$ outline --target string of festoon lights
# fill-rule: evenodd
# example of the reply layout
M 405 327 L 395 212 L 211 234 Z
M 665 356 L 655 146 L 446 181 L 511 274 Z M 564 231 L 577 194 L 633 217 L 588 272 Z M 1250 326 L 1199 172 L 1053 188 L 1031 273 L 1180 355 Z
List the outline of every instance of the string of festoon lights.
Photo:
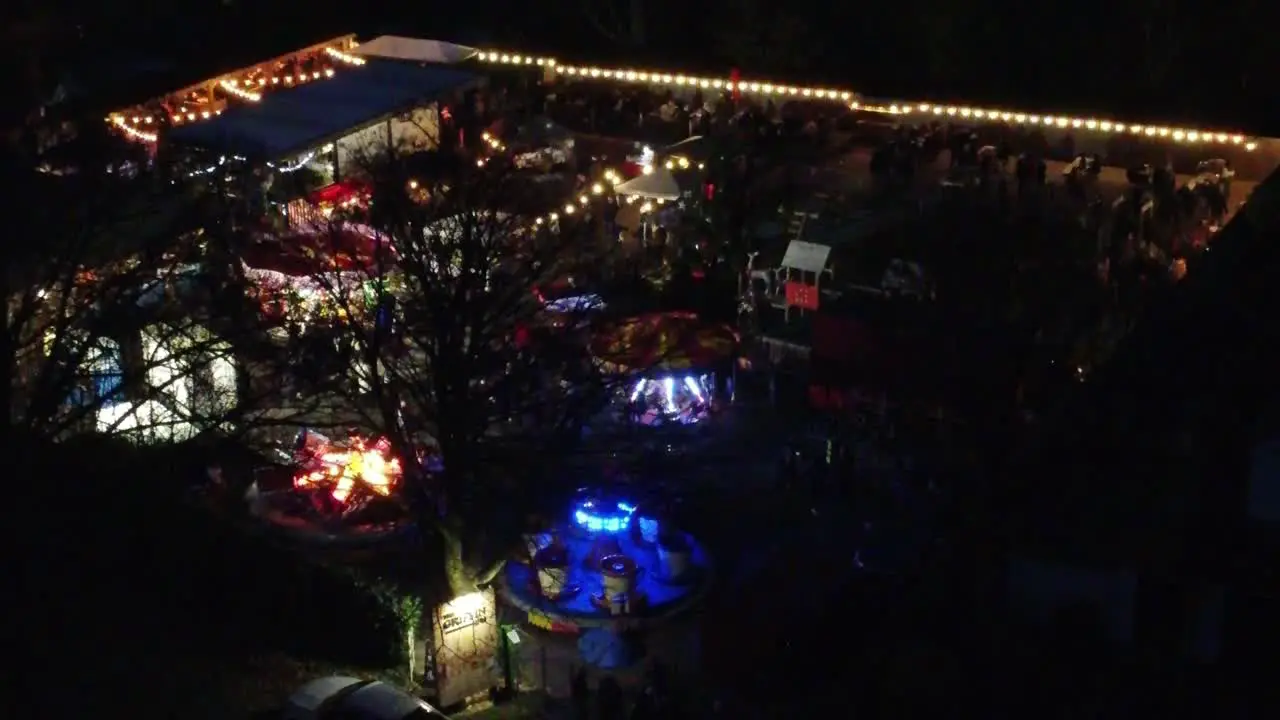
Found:
M 262 100 L 264 91 L 270 88 L 291 87 L 334 77 L 337 73 L 332 67 L 308 72 L 294 72 L 245 78 L 226 78 L 218 81 L 218 88 L 229 95 L 247 103 L 257 103 Z M 146 127 L 160 125 L 167 121 L 171 125 L 188 123 L 210 119 L 221 114 L 223 110 L 178 111 L 167 115 L 113 113 L 106 120 L 131 138 L 145 142 L 157 142 L 158 133 Z M 365 65 L 367 61 L 363 58 L 328 46 L 322 51 L 325 56 L 339 63 L 353 67 Z
M 1106 134 L 1139 136 L 1191 144 L 1211 144 L 1240 146 L 1247 151 L 1254 151 L 1258 144 L 1241 133 L 1175 127 L 1156 124 L 1122 122 L 1098 117 L 1071 116 L 927 102 L 867 102 L 851 91 L 813 86 L 791 85 L 742 79 L 710 77 L 664 71 L 561 64 L 553 58 L 485 50 L 476 55 L 480 61 L 504 65 L 538 67 L 572 78 L 610 81 L 644 85 L 662 85 L 707 90 L 737 91 L 743 94 L 769 98 L 800 98 L 840 102 L 852 109 L 896 115 L 912 115 L 961 118 L 1029 126 L 1082 130 Z

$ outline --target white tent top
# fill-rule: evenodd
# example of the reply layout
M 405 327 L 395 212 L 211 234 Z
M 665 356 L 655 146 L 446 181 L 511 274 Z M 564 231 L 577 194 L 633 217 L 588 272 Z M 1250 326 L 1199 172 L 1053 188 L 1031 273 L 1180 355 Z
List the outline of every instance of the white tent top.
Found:
M 383 58 L 441 64 L 455 64 L 470 59 L 478 53 L 477 49 L 441 41 L 388 35 L 384 35 L 362 44 L 355 49 L 355 53 L 362 56 L 379 57 Z
M 653 199 L 674 200 L 681 196 L 681 190 L 672 172 L 662 167 L 656 167 L 650 172 L 627 181 L 615 187 L 615 192 L 620 195 L 627 195 Z

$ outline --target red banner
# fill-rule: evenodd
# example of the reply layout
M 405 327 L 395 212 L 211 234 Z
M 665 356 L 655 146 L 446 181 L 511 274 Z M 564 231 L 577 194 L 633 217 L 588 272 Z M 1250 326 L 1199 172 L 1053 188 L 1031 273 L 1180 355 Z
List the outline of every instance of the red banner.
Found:
M 785 297 L 787 305 L 809 310 L 817 310 L 819 306 L 819 293 L 817 287 L 800 282 L 790 281 L 785 284 Z
M 731 83 L 731 95 L 732 99 L 735 103 L 739 101 L 741 97 L 740 88 L 739 86 L 741 77 L 739 69 L 735 67 L 731 69 L 731 73 L 730 77 Z

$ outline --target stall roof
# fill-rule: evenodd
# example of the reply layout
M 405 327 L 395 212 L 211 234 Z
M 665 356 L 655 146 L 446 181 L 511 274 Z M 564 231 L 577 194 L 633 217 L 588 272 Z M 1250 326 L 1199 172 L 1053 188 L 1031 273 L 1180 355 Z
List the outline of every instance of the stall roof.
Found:
M 658 167 L 649 173 L 638 176 L 615 187 L 615 192 L 620 195 L 629 195 L 641 197 L 668 200 L 674 200 L 680 198 L 681 192 L 678 182 L 671 171 Z
M 167 137 L 175 143 L 265 159 L 278 159 L 332 140 L 396 113 L 413 108 L 453 90 L 470 87 L 479 82 L 480 76 L 452 69 L 370 59 L 364 66 L 344 70 L 334 77 L 285 91 L 266 94 L 260 103 L 235 107 L 208 121 L 174 128 Z
M 362 43 L 354 53 L 370 58 L 383 58 L 440 64 L 454 64 L 466 61 L 480 52 L 475 48 L 442 41 L 387 35 Z

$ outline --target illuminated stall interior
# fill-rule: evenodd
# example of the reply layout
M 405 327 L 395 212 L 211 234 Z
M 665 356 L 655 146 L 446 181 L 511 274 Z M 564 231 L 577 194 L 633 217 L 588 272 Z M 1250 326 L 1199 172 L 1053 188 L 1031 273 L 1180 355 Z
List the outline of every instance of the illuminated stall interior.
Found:
M 259 101 L 232 108 L 206 122 L 174 128 L 166 138 L 176 148 L 214 158 L 217 165 L 234 158 L 253 165 L 267 165 L 275 178 L 308 168 L 320 176 L 321 184 L 344 182 L 359 177 L 365 157 L 392 149 L 413 151 L 434 149 L 439 142 L 440 103 L 448 104 L 467 89 L 479 85 L 480 76 L 449 68 L 424 66 L 373 58 L 324 82 L 297 87 L 289 91 L 264 95 Z
M 184 126 L 215 118 L 232 106 L 261 102 L 265 94 L 277 90 L 298 87 L 335 77 L 341 68 L 363 64 L 363 60 L 348 53 L 355 45 L 354 35 L 345 35 L 306 47 L 272 59 L 210 78 L 132 107 L 114 111 L 106 120 L 126 135 L 136 140 L 153 143 L 169 128 Z
M 98 429 L 142 441 L 174 441 L 187 439 L 220 422 L 239 402 L 239 368 L 229 345 L 199 326 L 184 327 L 179 331 L 167 326 L 149 326 L 140 332 L 141 354 L 133 363 L 128 363 L 119 343 L 100 338 L 96 352 L 86 355 L 87 375 L 92 379 Z M 125 371 L 130 364 L 142 371 L 142 388 L 130 388 L 123 383 Z

